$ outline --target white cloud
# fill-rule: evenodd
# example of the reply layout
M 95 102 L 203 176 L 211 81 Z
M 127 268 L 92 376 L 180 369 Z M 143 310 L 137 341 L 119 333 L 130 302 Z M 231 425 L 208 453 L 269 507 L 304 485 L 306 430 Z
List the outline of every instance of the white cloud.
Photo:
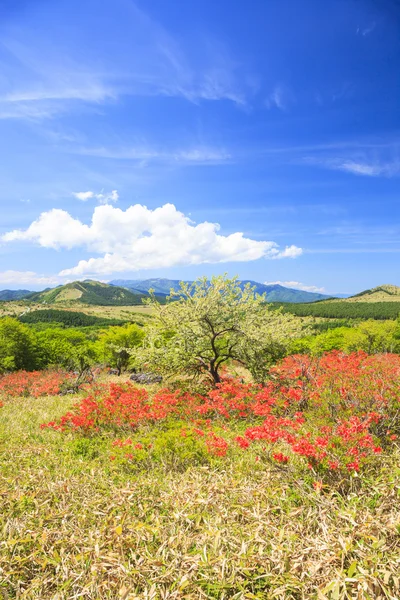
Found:
M 55 276 L 49 276 L 39 275 L 32 271 L 26 271 L 9 270 L 0 272 L 0 285 L 21 285 L 25 286 L 34 285 L 40 285 L 47 286 L 56 285 L 60 283 L 60 278 Z
M 163 163 L 185 165 L 198 165 L 219 164 L 224 163 L 232 158 L 231 154 L 224 149 L 205 146 L 191 147 L 184 149 L 174 149 L 168 150 L 155 148 L 147 146 L 140 146 L 136 147 L 123 147 L 117 148 L 95 147 L 89 147 L 73 148 L 73 152 L 78 154 L 120 160 L 135 160 L 143 162 L 146 164 L 151 161 Z
M 3 234 L 2 242 L 25 241 L 36 243 L 43 247 L 56 249 L 82 247 L 101 256 L 79 261 L 75 267 L 63 270 L 61 276 L 79 276 L 89 274 L 95 275 L 143 269 L 166 268 L 174 266 L 196 264 L 252 261 L 263 257 L 268 259 L 291 258 L 299 257 L 303 250 L 293 245 L 281 250 L 274 241 L 258 241 L 246 238 L 239 232 L 224 236 L 218 233 L 220 228 L 218 224 L 206 222 L 195 224 L 171 203 L 152 210 L 140 204 L 132 205 L 124 211 L 107 204 L 95 208 L 90 225 L 86 225 L 63 210 L 57 209 L 42 213 L 26 230 L 16 230 Z
M 304 284 L 300 282 L 294 281 L 274 281 L 272 282 L 264 282 L 265 285 L 280 285 L 284 287 L 298 289 L 304 291 L 312 292 L 317 293 L 325 293 L 325 288 L 311 285 Z
M 73 195 L 74 196 L 78 199 L 82 201 L 86 201 L 94 197 L 94 192 L 90 191 L 85 191 L 87 192 L 74 192 Z
M 321 158 L 309 157 L 304 160 L 309 164 L 316 165 L 330 169 L 342 171 L 356 175 L 371 177 L 390 177 L 398 175 L 400 172 L 400 160 L 376 161 L 372 161 L 360 159 L 344 158 Z
M 119 197 L 117 190 L 113 190 L 109 193 L 103 193 L 103 191 L 100 193 L 96 193 L 92 191 L 80 192 L 74 192 L 73 195 L 78 199 L 85 202 L 90 199 L 94 198 L 98 200 L 100 204 L 104 204 L 115 203 L 118 201 Z
M 303 253 L 303 249 L 293 245 L 286 247 L 285 250 L 281 251 L 274 256 L 270 257 L 275 259 L 288 258 L 296 258 L 299 256 Z
M 336 166 L 337 169 L 358 175 L 373 176 L 378 176 L 383 174 L 383 168 L 378 165 L 369 164 L 365 164 L 351 160 L 348 160 Z
M 285 86 L 280 84 L 275 86 L 273 90 L 266 100 L 266 107 L 269 109 L 273 108 L 277 108 L 282 111 L 288 110 L 289 106 L 293 103 L 294 99 L 292 92 Z

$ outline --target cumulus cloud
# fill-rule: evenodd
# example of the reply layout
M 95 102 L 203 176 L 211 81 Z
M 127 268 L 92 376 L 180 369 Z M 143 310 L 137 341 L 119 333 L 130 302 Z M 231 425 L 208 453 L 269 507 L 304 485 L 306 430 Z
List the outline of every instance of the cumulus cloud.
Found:
M 25 230 L 15 230 L 4 234 L 1 238 L 3 242 L 23 241 L 36 243 L 43 247 L 57 249 L 82 247 L 100 256 L 82 260 L 74 267 L 61 271 L 60 276 L 80 276 L 90 274 L 95 275 L 196 264 L 252 261 L 263 257 L 268 259 L 295 258 L 302 254 L 302 249 L 292 245 L 282 249 L 273 241 L 259 241 L 244 237 L 243 233 L 237 232 L 224 236 L 219 233 L 220 226 L 216 223 L 204 222 L 195 224 L 172 204 L 166 204 L 153 210 L 139 204 L 133 205 L 124 210 L 106 204 L 95 208 L 90 225 L 83 223 L 64 210 L 56 209 L 43 213 Z
M 283 250 L 279 252 L 275 255 L 270 257 L 271 258 L 279 259 L 284 258 L 296 258 L 302 254 L 303 253 L 303 249 L 293 245 L 287 247 Z
M 317 293 L 325 293 L 325 288 L 312 285 L 308 285 L 300 282 L 294 281 L 276 281 L 270 282 L 266 281 L 264 285 L 280 285 L 284 287 L 298 289 L 304 291 L 312 292 Z
M 35 285 L 42 285 L 46 286 L 57 285 L 61 280 L 57 277 L 53 276 L 49 276 L 39 275 L 32 271 L 26 271 L 8 270 L 6 271 L 0 272 L 0 284 L 5 285 L 19 285 L 24 286 Z
M 119 197 L 117 190 L 113 190 L 109 193 L 103 193 L 103 189 L 101 193 L 96 193 L 92 191 L 80 192 L 74 192 L 73 195 L 74 196 L 81 201 L 86 201 L 90 199 L 97 199 L 100 204 L 104 204 L 115 203 L 118 201 Z

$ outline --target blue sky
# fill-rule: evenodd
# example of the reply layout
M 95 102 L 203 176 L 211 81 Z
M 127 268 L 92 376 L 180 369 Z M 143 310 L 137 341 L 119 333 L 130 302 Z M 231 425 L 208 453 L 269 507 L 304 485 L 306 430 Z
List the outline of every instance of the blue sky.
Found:
M 0 6 L 0 287 L 37 289 L 80 278 L 100 279 L 161 277 L 189 278 L 226 272 L 262 282 L 286 282 L 306 289 L 353 293 L 385 282 L 400 285 L 400 223 L 399 186 L 400 164 L 400 6 L 397 0 L 242 0 L 226 1 L 96 0 L 3 0 Z

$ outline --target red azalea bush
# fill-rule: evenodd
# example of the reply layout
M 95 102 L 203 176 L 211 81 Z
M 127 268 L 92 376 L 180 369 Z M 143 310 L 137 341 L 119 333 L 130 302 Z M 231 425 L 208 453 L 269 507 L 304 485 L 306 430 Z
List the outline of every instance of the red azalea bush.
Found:
M 400 431 L 400 356 L 387 354 L 370 356 L 361 352 L 348 355 L 335 351 L 326 354 L 319 359 L 303 355 L 290 356 L 270 370 L 270 379 L 266 386 L 246 384 L 230 379 L 225 380 L 205 396 L 162 390 L 150 397 L 147 391 L 131 384 L 99 386 L 58 421 L 43 425 L 60 431 L 77 430 L 88 432 L 102 428 L 136 428 L 143 423 L 165 421 L 171 416 L 188 425 L 181 428 L 181 437 L 194 436 L 200 440 L 211 455 L 223 457 L 234 447 L 246 450 L 254 445 L 271 451 L 263 455 L 280 466 L 290 465 L 295 455 L 304 460 L 309 468 L 323 477 L 355 472 L 395 442 Z M 118 449 L 132 444 L 129 438 L 114 444 Z
M 147 390 L 138 388 L 133 384 L 129 382 L 122 384 L 98 385 L 93 387 L 90 394 L 74 406 L 73 410 L 67 413 L 57 422 L 52 422 L 41 425 L 42 428 L 49 427 L 63 432 L 68 429 L 85 431 L 98 430 L 102 428 L 133 428 L 144 422 L 153 422 L 162 420 L 172 414 L 177 414 L 180 408 L 185 405 L 186 399 L 191 398 L 186 394 L 164 390 L 150 398 Z
M 28 396 L 39 397 L 49 395 L 55 395 L 59 393 L 64 383 L 73 380 L 73 376 L 63 371 L 34 371 L 30 372 L 24 371 L 18 371 L 16 372 L 7 374 L 0 376 L 0 395 L 11 397 Z

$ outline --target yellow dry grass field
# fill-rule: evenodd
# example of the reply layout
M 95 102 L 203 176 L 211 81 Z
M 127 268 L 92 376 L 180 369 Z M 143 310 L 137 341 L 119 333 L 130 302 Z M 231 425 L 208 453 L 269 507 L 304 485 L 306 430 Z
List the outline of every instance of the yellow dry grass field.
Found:
M 362 600 L 398 600 L 400 596 L 400 481 L 399 452 L 383 459 L 381 475 L 370 480 L 358 480 L 346 496 L 334 492 L 318 493 L 310 486 L 279 468 L 259 463 L 252 451 L 219 463 L 182 468 L 177 464 L 153 464 L 143 469 L 118 465 L 109 458 L 110 434 L 97 434 L 87 437 L 40 429 L 40 424 L 59 417 L 77 401 L 77 396 L 55 396 L 44 398 L 17 398 L 6 400 L 0 411 L 0 598 L 27 600 L 139 600 L 197 599 Z
M 48 305 L 36 303 L 12 302 L 4 302 L 0 303 L 0 316 L 5 316 L 7 315 L 16 317 L 20 316 L 28 310 L 30 311 L 51 309 L 75 311 L 104 318 L 120 319 L 124 319 L 128 320 L 138 315 L 146 317 L 151 315 L 154 310 L 150 307 L 145 305 L 125 306 L 101 306 L 85 304 L 77 302 L 64 302 L 59 302 L 55 305 Z

